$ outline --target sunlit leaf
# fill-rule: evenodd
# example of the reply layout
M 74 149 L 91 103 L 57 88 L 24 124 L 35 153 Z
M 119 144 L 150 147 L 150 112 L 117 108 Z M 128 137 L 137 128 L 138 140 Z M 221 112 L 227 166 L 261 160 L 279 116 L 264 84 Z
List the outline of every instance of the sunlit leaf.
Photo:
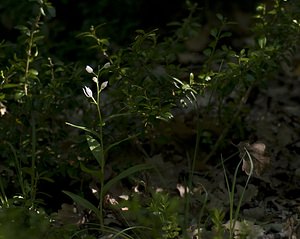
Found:
M 67 125 L 80 129 L 90 133 L 97 137 L 99 137 L 98 133 L 95 131 L 94 130 L 90 130 L 90 129 L 83 126 L 76 125 L 68 122 L 65 122 Z
M 101 146 L 97 140 L 90 135 L 86 135 L 86 138 L 90 149 L 93 155 L 96 159 L 100 166 L 101 164 L 102 166 L 102 160 L 104 160 L 103 156 L 101 152 Z

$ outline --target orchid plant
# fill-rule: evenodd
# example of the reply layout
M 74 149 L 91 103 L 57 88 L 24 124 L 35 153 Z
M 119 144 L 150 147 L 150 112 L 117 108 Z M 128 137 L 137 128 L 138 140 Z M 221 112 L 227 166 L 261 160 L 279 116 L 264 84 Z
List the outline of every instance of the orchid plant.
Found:
M 118 116 L 122 116 L 122 114 L 112 115 L 105 118 L 102 114 L 101 107 L 101 94 L 105 88 L 106 89 L 108 85 L 108 81 L 104 81 L 100 84 L 99 78 L 104 70 L 110 68 L 112 64 L 109 62 L 99 69 L 97 75 L 91 66 L 87 65 L 85 69 L 87 73 L 92 74 L 92 81 L 96 84 L 96 88 L 97 92 L 95 98 L 92 89 L 87 86 L 83 86 L 83 92 L 85 96 L 89 99 L 91 99 L 91 103 L 95 105 L 97 109 L 98 119 L 98 129 L 96 130 L 66 122 L 66 124 L 77 128 L 86 131 L 86 139 L 88 143 L 89 148 L 97 162 L 99 168 L 93 169 L 88 168 L 81 164 L 81 169 L 86 173 L 90 174 L 100 182 L 97 198 L 99 199 L 99 203 L 97 207 L 90 202 L 84 198 L 71 192 L 65 191 L 63 192 L 71 197 L 75 202 L 88 209 L 94 212 L 99 220 L 100 226 L 103 231 L 104 229 L 104 211 L 103 204 L 104 198 L 111 186 L 121 179 L 129 176 L 134 173 L 151 168 L 148 164 L 139 164 L 129 168 L 108 181 L 109 182 L 105 182 L 104 173 L 105 175 L 106 156 L 111 149 L 119 144 L 136 136 L 136 135 L 125 138 L 111 144 L 105 146 L 104 140 L 103 129 L 108 121 Z

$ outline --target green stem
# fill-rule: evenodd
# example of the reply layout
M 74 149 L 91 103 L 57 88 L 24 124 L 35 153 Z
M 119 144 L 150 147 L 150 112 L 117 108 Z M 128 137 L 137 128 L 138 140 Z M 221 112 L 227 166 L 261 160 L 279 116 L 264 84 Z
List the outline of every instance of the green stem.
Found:
M 28 77 L 30 65 L 32 53 L 32 49 L 34 41 L 33 40 L 35 34 L 38 27 L 38 23 L 39 23 L 41 17 L 41 13 L 39 13 L 35 21 L 32 25 L 32 30 L 31 28 L 28 44 L 26 51 L 27 58 L 26 59 L 25 76 L 24 90 L 26 97 L 28 94 Z
M 201 136 L 201 127 L 199 117 L 200 116 L 198 108 L 197 102 L 195 101 L 196 106 L 195 106 L 197 114 L 197 124 L 196 129 L 197 127 L 197 133 L 196 138 L 195 147 L 191 164 L 189 164 L 190 171 L 189 174 L 188 185 L 185 190 L 186 190 L 185 195 L 186 195 L 185 200 L 185 220 L 189 219 L 188 218 L 188 216 L 190 209 L 190 190 L 192 190 L 192 186 L 193 178 L 195 170 L 196 163 L 198 156 L 199 152 L 199 148 Z M 187 221 L 185 221 L 185 226 L 189 225 L 188 224 Z
M 35 199 L 36 193 L 37 180 L 36 167 L 36 126 L 34 113 L 32 113 L 31 123 L 32 131 L 32 138 L 31 142 L 32 146 L 31 159 L 31 186 L 30 184 L 31 189 L 30 198 L 31 196 L 31 200 L 32 206 Z
M 100 219 L 99 217 L 101 229 L 105 228 L 104 227 L 103 207 L 104 195 L 104 180 L 105 158 L 104 151 L 103 132 L 103 123 L 101 111 L 100 106 L 100 91 L 99 84 L 98 80 L 96 84 L 97 86 L 97 99 L 96 104 L 98 113 L 99 123 L 99 130 L 100 150 L 100 168 L 101 172 L 100 189 L 100 193 L 99 197 L 100 203 L 99 201 Z

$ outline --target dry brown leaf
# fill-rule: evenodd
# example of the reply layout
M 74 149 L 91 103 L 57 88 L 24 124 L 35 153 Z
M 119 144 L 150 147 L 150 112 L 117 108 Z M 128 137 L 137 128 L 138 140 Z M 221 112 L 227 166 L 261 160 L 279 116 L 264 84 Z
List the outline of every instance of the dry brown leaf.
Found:
M 239 150 L 241 159 L 243 160 L 242 169 L 247 175 L 249 175 L 251 170 L 251 161 L 252 159 L 253 167 L 253 171 L 255 176 L 260 176 L 270 164 L 270 157 L 266 151 L 266 146 L 264 143 L 260 142 L 256 142 L 252 144 L 251 144 L 247 141 L 245 142 L 240 142 L 238 145 Z

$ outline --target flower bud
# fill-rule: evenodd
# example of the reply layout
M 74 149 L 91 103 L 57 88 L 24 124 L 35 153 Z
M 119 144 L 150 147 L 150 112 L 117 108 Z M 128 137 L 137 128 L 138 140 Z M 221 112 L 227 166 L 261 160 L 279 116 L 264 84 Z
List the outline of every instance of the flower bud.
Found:
M 97 77 L 93 77 L 92 80 L 96 83 L 98 83 L 98 78 Z
M 109 68 L 111 64 L 109 63 L 111 62 L 107 62 L 103 67 L 104 69 Z
M 88 65 L 87 65 L 85 69 L 88 73 L 93 73 L 93 68 Z
M 105 89 L 107 87 L 108 83 L 108 81 L 106 81 L 102 83 L 100 89 L 101 90 Z

